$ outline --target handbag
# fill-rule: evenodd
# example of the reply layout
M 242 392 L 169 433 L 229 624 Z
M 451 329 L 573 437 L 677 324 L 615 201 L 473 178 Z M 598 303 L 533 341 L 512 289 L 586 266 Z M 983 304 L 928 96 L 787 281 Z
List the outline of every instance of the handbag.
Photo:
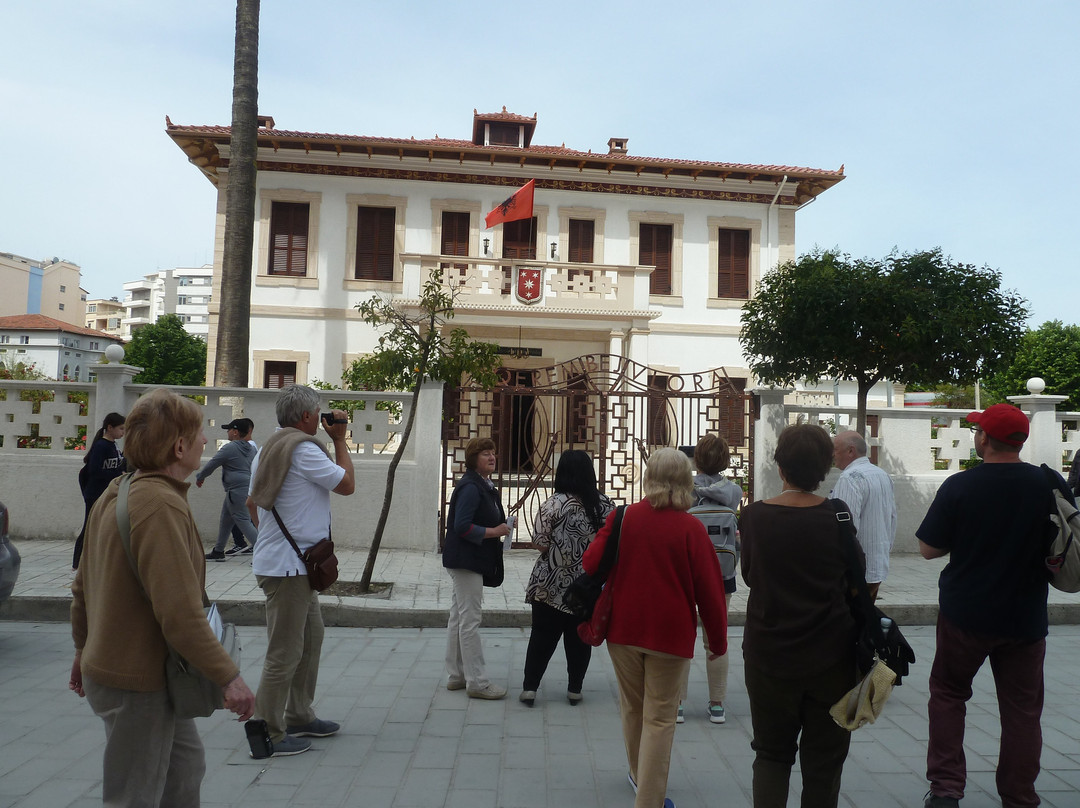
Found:
M 839 527 L 842 550 L 845 555 L 848 603 L 856 626 L 855 643 L 856 664 L 861 681 L 832 706 L 830 713 L 836 723 L 851 732 L 877 719 L 895 686 L 899 686 L 917 658 L 893 619 L 874 605 L 867 587 L 863 570 L 858 558 L 855 532 L 850 513 L 842 501 L 834 498 L 827 501 L 835 512 Z
M 576 617 L 584 621 L 590 619 L 604 588 L 604 584 L 614 564 L 618 550 L 618 543 L 625 506 L 619 506 L 616 511 L 611 536 L 605 547 L 604 552 L 595 574 L 582 573 L 573 580 L 563 595 L 563 605 Z
M 165 667 L 166 685 L 171 705 L 177 718 L 186 719 L 210 716 L 215 710 L 224 708 L 223 688 L 204 675 L 173 648 L 170 644 L 166 643 L 168 651 Z M 117 523 L 124 548 L 136 579 L 145 596 L 147 596 L 131 550 L 130 517 L 128 509 L 128 495 L 134 472 L 122 475 L 117 498 L 116 511 Z M 209 604 L 204 591 L 203 597 L 208 623 L 236 666 L 240 667 L 240 645 L 235 625 L 221 620 L 216 604 Z
M 854 731 L 868 723 L 872 723 L 879 717 L 898 677 L 880 658 L 875 658 L 874 664 L 867 675 L 830 708 L 829 714 L 839 726 L 849 731 Z
M 338 560 L 335 553 L 332 538 L 321 539 L 308 549 L 302 552 L 285 526 L 274 506 L 271 510 L 282 532 L 304 565 L 307 573 L 309 584 L 313 590 L 321 592 L 330 587 L 338 578 Z
M 595 602 L 590 616 L 577 626 L 577 632 L 582 641 L 591 646 L 600 646 L 606 639 L 611 621 L 613 602 L 613 581 L 611 577 L 618 557 L 618 548 L 625 506 L 621 506 L 617 511 L 612 530 L 600 564 L 610 561 L 604 573 L 604 581 L 601 592 Z M 608 555 L 613 543 L 615 549 Z

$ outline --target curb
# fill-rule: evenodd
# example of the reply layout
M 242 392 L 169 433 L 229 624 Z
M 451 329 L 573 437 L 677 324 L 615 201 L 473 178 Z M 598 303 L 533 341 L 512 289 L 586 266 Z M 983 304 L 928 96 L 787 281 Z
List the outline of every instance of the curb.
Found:
M 322 616 L 326 627 L 367 628 L 446 628 L 449 610 L 416 608 L 372 608 L 361 604 L 362 598 L 336 598 L 337 602 L 322 601 Z M 71 598 L 60 597 L 26 596 L 9 598 L 0 608 L 0 621 L 49 622 L 69 623 Z M 936 625 L 938 604 L 884 604 L 883 610 L 902 627 Z M 265 626 L 264 603 L 255 601 L 219 599 L 217 603 L 225 619 L 241 626 Z M 532 611 L 526 609 L 510 610 L 484 610 L 482 628 L 530 628 Z M 1080 625 L 1080 603 L 1049 603 L 1048 608 L 1049 625 Z M 745 625 L 745 612 L 734 611 L 729 614 L 729 626 Z

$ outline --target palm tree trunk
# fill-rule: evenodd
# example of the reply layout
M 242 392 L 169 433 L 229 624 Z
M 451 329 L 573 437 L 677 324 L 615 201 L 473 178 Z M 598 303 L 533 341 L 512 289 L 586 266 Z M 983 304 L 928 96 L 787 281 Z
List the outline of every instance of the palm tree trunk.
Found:
M 256 187 L 259 10 L 261 0 L 237 0 L 231 137 L 226 193 L 226 217 L 215 354 L 214 385 L 248 387 L 250 307 L 250 296 Z

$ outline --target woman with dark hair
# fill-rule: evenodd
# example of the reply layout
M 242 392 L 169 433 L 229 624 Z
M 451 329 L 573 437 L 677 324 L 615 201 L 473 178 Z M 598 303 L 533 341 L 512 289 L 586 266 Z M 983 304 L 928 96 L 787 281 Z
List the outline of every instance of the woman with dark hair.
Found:
M 828 709 L 856 684 L 854 648 L 855 626 L 847 601 L 846 562 L 836 513 L 827 500 L 814 494 L 832 465 L 832 440 L 822 427 L 806 424 L 787 427 L 780 435 L 774 455 L 783 489 L 779 495 L 743 508 L 740 524 L 742 542 L 741 571 L 750 588 L 743 642 L 745 676 L 753 727 L 753 808 L 782 808 L 787 805 L 791 768 L 798 752 L 802 773 L 802 805 L 827 808 L 837 805 L 842 773 L 851 735 L 832 720 Z
M 561 637 L 566 657 L 568 680 L 567 699 L 576 706 L 582 699 L 582 685 L 591 657 L 591 647 L 580 639 L 576 631 L 580 620 L 572 615 L 562 601 L 568 585 L 582 572 L 581 557 L 614 506 L 610 499 L 598 491 L 593 461 L 585 451 L 573 450 L 561 454 L 554 479 L 555 494 L 541 505 L 532 540 L 533 546 L 540 552 L 526 589 L 526 601 L 532 605 L 532 628 L 526 657 L 521 701 L 531 707 L 548 664 Z
M 453 591 L 448 622 L 448 641 L 446 659 L 448 691 L 466 689 L 470 698 L 499 700 L 506 695 L 506 689 L 490 682 L 486 675 L 482 643 L 479 633 L 482 614 L 482 597 L 485 577 L 501 570 L 502 539 L 509 531 L 499 493 L 489 478 L 496 468 L 496 445 L 491 438 L 474 438 L 467 445 L 465 451 L 466 472 L 457 482 L 449 505 L 442 560 L 453 581 Z
M 75 543 L 72 565 L 73 570 L 77 570 L 80 562 L 88 517 L 93 506 L 112 480 L 124 472 L 125 466 L 123 454 L 115 443 L 123 437 L 125 429 L 125 418 L 121 413 L 111 412 L 104 417 L 102 427 L 97 431 L 83 460 L 84 465 L 79 474 L 79 482 L 85 505 L 84 522 Z

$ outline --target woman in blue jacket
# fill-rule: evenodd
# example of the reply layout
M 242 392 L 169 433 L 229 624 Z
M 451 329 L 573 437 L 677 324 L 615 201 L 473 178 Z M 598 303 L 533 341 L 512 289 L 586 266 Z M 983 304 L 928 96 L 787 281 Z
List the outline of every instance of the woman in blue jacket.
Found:
M 449 613 L 446 664 L 448 673 L 447 690 L 466 689 L 470 698 L 501 699 L 506 695 L 506 689 L 490 682 L 486 677 L 482 644 L 479 632 L 485 577 L 502 576 L 502 539 L 509 531 L 499 494 L 490 479 L 496 465 L 496 446 L 491 438 L 473 438 L 465 448 L 466 473 L 458 480 L 451 498 L 443 549 L 443 564 L 453 580 L 453 595 Z

